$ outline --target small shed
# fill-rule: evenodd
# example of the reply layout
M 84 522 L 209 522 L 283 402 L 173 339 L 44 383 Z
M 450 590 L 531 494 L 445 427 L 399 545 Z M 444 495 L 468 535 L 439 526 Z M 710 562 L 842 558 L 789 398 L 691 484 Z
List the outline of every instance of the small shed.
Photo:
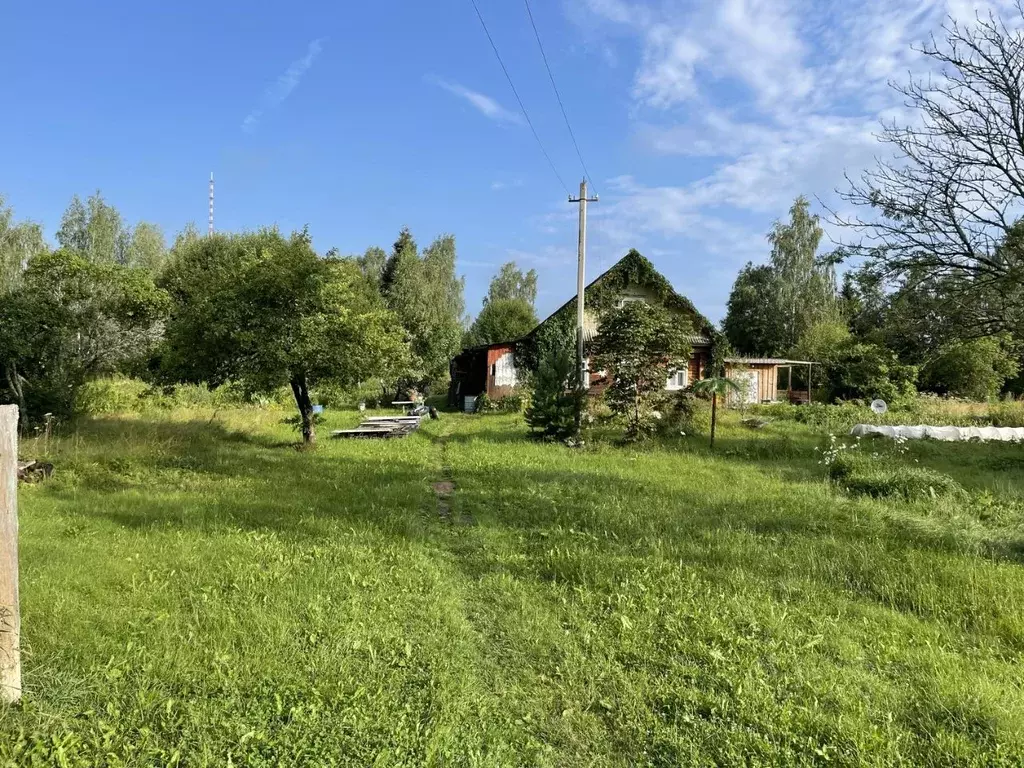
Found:
M 811 401 L 810 380 L 810 370 L 817 362 L 763 357 L 753 357 L 745 358 L 735 357 L 725 359 L 726 376 L 735 380 L 741 384 L 742 390 L 737 399 L 741 402 L 749 404 L 775 402 L 807 403 Z M 806 389 L 794 390 L 793 385 L 793 367 L 807 368 Z
M 451 381 L 449 391 L 449 406 L 463 410 L 466 396 L 477 397 L 484 393 L 492 400 L 499 399 L 511 394 L 518 381 L 518 377 L 514 360 L 515 340 L 466 348 L 451 361 Z

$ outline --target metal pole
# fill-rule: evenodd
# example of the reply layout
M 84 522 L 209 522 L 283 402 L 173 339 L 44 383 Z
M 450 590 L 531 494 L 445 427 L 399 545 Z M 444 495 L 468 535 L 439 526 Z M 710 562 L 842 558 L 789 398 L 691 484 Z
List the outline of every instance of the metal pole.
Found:
M 11 405 L 0 405 L 0 703 L 15 703 L 21 699 L 20 626 L 18 563 L 17 470 L 17 435 L 18 407 Z

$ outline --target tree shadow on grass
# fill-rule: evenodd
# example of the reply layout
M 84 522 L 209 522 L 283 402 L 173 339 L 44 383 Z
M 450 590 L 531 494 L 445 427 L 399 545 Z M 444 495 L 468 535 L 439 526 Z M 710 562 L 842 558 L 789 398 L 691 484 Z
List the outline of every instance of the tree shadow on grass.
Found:
M 86 433 L 105 449 L 123 440 L 124 454 L 96 457 L 100 463 L 81 468 L 74 488 L 56 483 L 46 491 L 73 512 L 79 506 L 124 527 L 216 530 L 235 529 L 268 529 L 295 536 L 325 536 L 343 526 L 371 529 L 390 538 L 425 540 L 447 524 L 439 516 L 430 483 L 439 480 L 441 470 L 423 466 L 421 453 L 406 454 L 401 448 L 418 440 L 513 444 L 523 440 L 521 432 L 497 430 L 442 436 L 423 428 L 412 437 L 387 442 L 385 451 L 368 456 L 329 450 L 301 454 L 277 447 L 272 435 L 253 436 L 209 421 L 129 421 L 96 419 Z M 726 487 L 713 495 L 676 477 L 633 479 L 607 471 L 607 454 L 588 468 L 540 469 L 519 466 L 513 461 L 479 467 L 467 466 L 456 457 L 450 470 L 458 487 L 454 499 L 457 513 L 471 516 L 480 527 L 541 539 L 560 529 L 602 535 L 610 552 L 639 553 L 681 538 L 711 539 L 722 533 L 744 532 L 763 539 L 767 549 L 785 540 L 822 538 L 852 545 L 865 538 L 887 541 L 893 551 L 908 547 L 949 551 L 956 548 L 948 533 L 923 531 L 910 517 L 885 519 L 844 497 L 832 497 L 807 480 L 818 478 L 805 466 L 786 471 L 784 459 L 742 457 L 738 451 L 749 449 L 747 441 L 721 441 L 714 452 L 689 449 L 688 453 L 727 463 L 740 462 L 799 484 L 791 486 L 775 482 L 740 498 Z M 1024 550 L 1024 536 L 1005 542 L 1005 551 L 1018 558 Z

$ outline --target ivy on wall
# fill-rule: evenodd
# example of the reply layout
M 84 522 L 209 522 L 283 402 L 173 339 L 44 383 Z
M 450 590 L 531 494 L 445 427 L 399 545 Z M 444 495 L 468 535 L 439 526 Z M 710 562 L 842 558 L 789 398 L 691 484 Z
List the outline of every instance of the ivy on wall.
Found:
M 693 326 L 689 333 L 699 333 L 712 339 L 712 366 L 724 364 L 724 357 L 727 353 L 724 337 L 707 318 L 700 313 L 689 299 L 675 291 L 669 281 L 656 270 L 650 261 L 635 249 L 631 249 L 624 257 L 587 287 L 585 294 L 587 308 L 600 316 L 614 307 L 619 297 L 631 286 L 641 286 L 650 292 L 666 308 L 688 318 Z M 536 369 L 542 350 L 553 344 L 575 345 L 576 296 L 574 296 L 518 344 L 516 351 L 516 366 L 531 371 Z

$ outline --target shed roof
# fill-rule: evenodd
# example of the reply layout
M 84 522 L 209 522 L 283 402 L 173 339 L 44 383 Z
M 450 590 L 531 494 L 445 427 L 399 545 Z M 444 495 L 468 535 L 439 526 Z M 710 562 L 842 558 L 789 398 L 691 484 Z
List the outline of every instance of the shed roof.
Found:
M 781 358 L 761 357 L 732 357 L 724 359 L 726 363 L 745 364 L 780 365 L 815 365 L 820 363 L 813 361 L 785 359 Z

